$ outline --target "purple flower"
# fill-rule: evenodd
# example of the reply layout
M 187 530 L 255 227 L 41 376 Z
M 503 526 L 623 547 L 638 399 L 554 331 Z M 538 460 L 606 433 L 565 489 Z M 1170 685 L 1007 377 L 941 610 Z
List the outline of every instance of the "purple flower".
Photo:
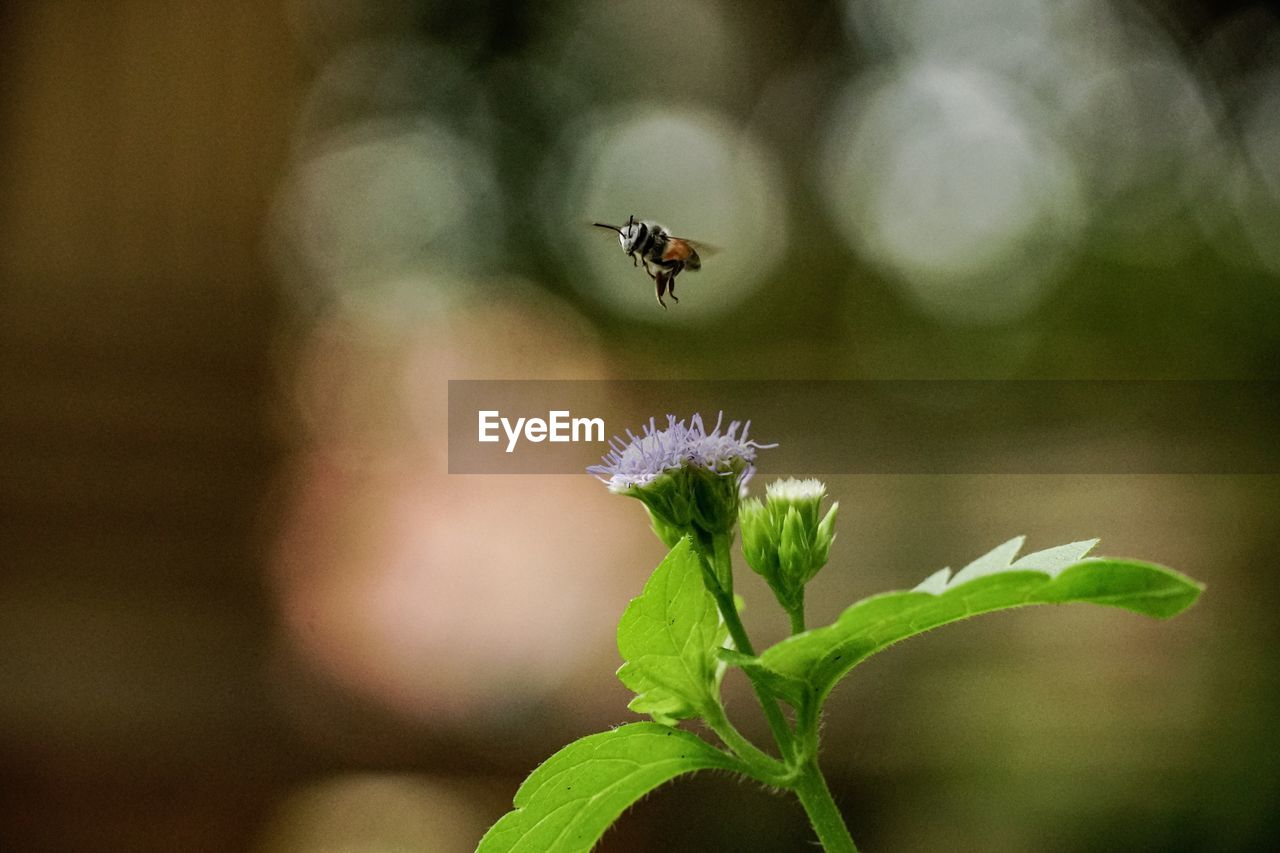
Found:
M 660 430 L 652 418 L 639 437 L 628 430 L 627 439 L 613 438 L 611 449 L 600 464 L 586 469 L 608 485 L 612 492 L 638 498 L 647 508 L 656 535 L 671 548 L 686 535 L 705 545 L 716 536 L 732 535 L 745 485 L 754 472 L 756 450 L 777 445 L 762 445 L 746 437 L 750 425 L 732 421 L 722 433 L 723 416 L 718 418 L 714 429 L 707 431 L 700 415 L 692 415 L 687 424 L 668 414 L 667 426 Z
M 687 424 L 669 413 L 667 427 L 659 430 L 652 418 L 639 437 L 627 429 L 628 442 L 616 437 L 610 441 L 611 450 L 603 457 L 602 462 L 587 469 L 617 494 L 649 485 L 665 474 L 686 467 L 695 467 L 724 476 L 736 475 L 738 485 L 741 489 L 754 473 L 756 450 L 777 447 L 773 444 L 764 445 L 747 438 L 750 422 L 731 421 L 722 434 L 723 413 L 709 433 L 700 414 L 693 415 Z

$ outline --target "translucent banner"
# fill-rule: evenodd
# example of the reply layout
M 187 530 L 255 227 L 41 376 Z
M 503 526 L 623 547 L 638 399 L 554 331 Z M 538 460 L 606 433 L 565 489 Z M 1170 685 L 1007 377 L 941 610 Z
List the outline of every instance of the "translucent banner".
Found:
M 449 472 L 455 474 L 576 474 L 600 460 L 610 438 L 638 432 L 652 419 L 661 427 L 670 413 L 681 420 L 700 413 L 710 429 L 722 413 L 724 420 L 750 421 L 750 437 L 779 445 L 760 456 L 760 470 L 814 475 L 855 474 L 1280 474 L 1280 382 L 1236 381 L 527 381 L 453 380 L 449 382 Z

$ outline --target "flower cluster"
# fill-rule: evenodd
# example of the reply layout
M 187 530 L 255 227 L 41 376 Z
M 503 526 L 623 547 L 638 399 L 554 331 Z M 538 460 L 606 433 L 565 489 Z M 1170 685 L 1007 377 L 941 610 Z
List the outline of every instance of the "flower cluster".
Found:
M 685 535 L 694 535 L 696 541 L 730 534 L 737 520 L 738 504 L 753 473 L 756 450 L 776 446 L 761 444 L 748 438 L 749 423 L 731 421 L 722 433 L 723 415 L 717 419 L 715 427 L 708 432 L 700 415 L 694 415 L 686 422 L 668 414 L 666 427 L 660 429 L 652 418 L 639 437 L 628 429 L 626 442 L 616 437 L 601 464 L 587 468 L 615 492 L 639 498 L 648 509 L 656 533 L 670 548 Z

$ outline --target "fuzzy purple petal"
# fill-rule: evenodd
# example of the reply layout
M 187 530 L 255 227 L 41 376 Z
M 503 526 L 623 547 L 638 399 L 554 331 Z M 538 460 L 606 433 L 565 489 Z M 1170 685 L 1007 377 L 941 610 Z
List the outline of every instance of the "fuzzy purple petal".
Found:
M 708 432 L 700 415 L 694 414 L 687 423 L 668 414 L 666 428 L 659 429 L 652 418 L 639 437 L 627 430 L 628 442 L 616 437 L 610 443 L 611 450 L 602 458 L 602 462 L 587 469 L 617 493 L 649 484 L 666 473 L 687 466 L 697 466 L 718 474 L 729 475 L 740 467 L 739 484 L 744 485 L 754 472 L 754 462 L 757 450 L 777 446 L 761 444 L 748 438 L 749 423 L 731 421 L 722 432 L 723 416 L 718 417 L 715 427 Z M 745 464 L 734 466 L 738 460 Z

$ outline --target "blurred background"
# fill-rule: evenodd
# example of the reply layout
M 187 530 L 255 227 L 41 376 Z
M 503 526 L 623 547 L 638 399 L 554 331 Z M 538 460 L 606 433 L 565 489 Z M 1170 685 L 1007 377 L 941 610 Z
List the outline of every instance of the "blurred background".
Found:
M 5 851 L 470 851 L 532 767 L 569 739 L 630 720 L 612 638 L 615 620 L 661 555 L 636 504 L 609 496 L 592 478 L 446 475 L 446 380 L 453 378 L 1275 379 L 1280 351 L 1280 18 L 1273 4 L 1198 0 L 701 0 L 481 1 L 18 0 L 0 6 L 0 846 Z M 1266 475 L 880 476 L 832 478 L 843 530 L 831 564 L 811 589 L 811 625 L 831 620 L 850 601 L 964 563 L 1019 532 L 1036 548 L 1101 535 L 1101 552 L 1166 562 L 1210 584 L 1202 603 L 1167 625 L 1099 608 L 1040 609 L 978 620 L 912 641 L 869 662 L 833 697 L 824 761 L 855 838 L 866 851 L 1266 850 L 1280 841 L 1279 477 Z M 710 776 L 673 783 L 626 814 L 601 851 L 779 851 L 812 849 L 797 805 Z M 681 304 L 657 308 L 648 280 L 591 221 L 622 222 L 635 213 L 723 250 L 680 279 Z M 743 571 L 740 583 L 757 646 L 784 635 L 763 585 Z M 741 682 L 725 687 L 748 732 L 764 732 Z M 801 412 L 775 441 L 816 428 Z

